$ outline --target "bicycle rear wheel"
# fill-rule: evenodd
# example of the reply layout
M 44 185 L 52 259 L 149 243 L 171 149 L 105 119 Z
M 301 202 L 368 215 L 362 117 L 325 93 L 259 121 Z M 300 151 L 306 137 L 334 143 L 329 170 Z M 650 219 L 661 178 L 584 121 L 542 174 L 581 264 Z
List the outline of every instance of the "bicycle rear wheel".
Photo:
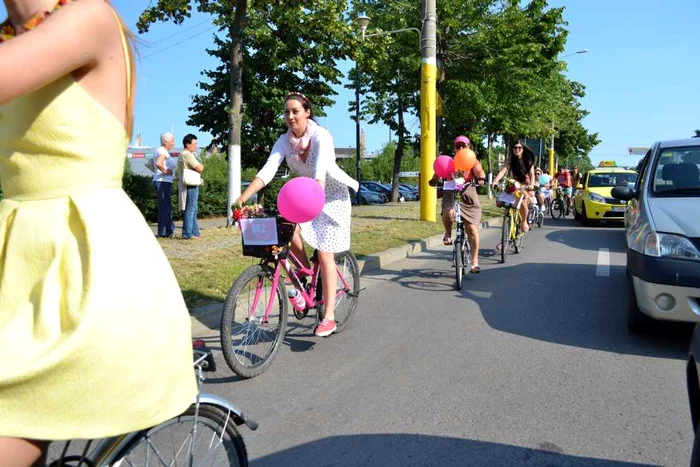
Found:
M 509 212 L 510 209 L 507 209 L 503 219 L 502 230 L 501 255 L 501 259 L 502 263 L 505 263 L 510 243 L 510 235 L 512 219 Z
M 347 326 L 354 315 L 358 305 L 360 286 L 360 275 L 358 262 L 354 254 L 349 251 L 334 254 L 334 258 L 338 275 L 336 294 L 335 319 L 336 323 L 336 333 L 342 332 Z M 319 276 L 317 292 L 317 300 L 321 301 L 323 284 Z M 322 305 L 319 305 L 318 314 L 318 320 L 322 318 Z
M 198 410 L 194 404 L 181 415 L 166 421 L 153 428 L 143 431 L 120 453 L 115 457 L 117 461 L 110 465 L 123 467 L 136 465 L 141 466 L 183 465 L 206 466 L 220 465 L 244 467 L 248 465 L 248 457 L 244 441 L 234 425 L 234 421 L 227 414 L 212 406 L 200 405 Z
M 455 240 L 453 244 L 453 249 L 455 257 L 455 269 L 456 283 L 455 287 L 457 290 L 461 290 L 462 281 L 463 277 L 463 270 L 464 262 L 462 240 Z
M 559 219 L 563 217 L 564 215 L 564 204 L 562 200 L 557 198 L 552 203 L 552 207 L 551 214 L 553 219 Z
M 278 351 L 286 331 L 288 304 L 282 280 L 278 284 L 275 291 L 272 287 L 274 269 L 267 265 L 254 265 L 243 271 L 233 284 L 227 296 L 221 321 L 220 340 L 225 359 L 232 371 L 244 378 L 250 378 L 258 375 L 265 371 Z M 268 319 L 264 321 L 265 310 L 270 302 L 271 309 Z

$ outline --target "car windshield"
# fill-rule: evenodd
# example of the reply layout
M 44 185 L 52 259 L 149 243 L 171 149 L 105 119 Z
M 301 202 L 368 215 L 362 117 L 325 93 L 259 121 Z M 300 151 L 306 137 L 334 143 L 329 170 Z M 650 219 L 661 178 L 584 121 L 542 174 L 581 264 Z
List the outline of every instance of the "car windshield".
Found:
M 656 166 L 654 170 L 653 193 L 659 196 L 700 196 L 700 147 L 676 147 L 676 148 L 664 148 L 657 159 Z
M 588 185 L 589 188 L 611 187 L 620 186 L 628 186 L 635 183 L 637 178 L 637 173 L 627 173 L 615 172 L 603 173 L 599 172 L 597 173 L 592 173 L 589 178 Z

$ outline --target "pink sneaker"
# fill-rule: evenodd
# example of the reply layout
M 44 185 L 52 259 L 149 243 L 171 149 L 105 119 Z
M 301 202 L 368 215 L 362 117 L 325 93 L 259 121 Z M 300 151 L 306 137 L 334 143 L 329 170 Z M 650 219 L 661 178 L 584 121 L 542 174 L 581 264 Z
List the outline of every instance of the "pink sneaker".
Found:
M 319 337 L 325 337 L 330 335 L 336 331 L 337 328 L 336 323 L 337 322 L 326 319 L 322 319 L 318 326 L 316 327 L 315 331 L 315 335 Z

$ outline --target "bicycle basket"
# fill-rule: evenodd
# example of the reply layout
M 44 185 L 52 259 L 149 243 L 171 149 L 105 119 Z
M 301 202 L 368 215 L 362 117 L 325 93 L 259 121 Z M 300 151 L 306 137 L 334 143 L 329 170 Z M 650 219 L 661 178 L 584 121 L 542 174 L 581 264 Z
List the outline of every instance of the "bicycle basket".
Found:
M 296 225 L 280 217 L 274 218 L 262 218 L 240 219 L 240 224 L 242 240 L 242 251 L 244 256 L 249 256 L 261 258 L 286 257 L 288 250 L 288 246 L 293 236 Z
M 505 192 L 501 192 L 496 198 L 497 207 L 513 206 L 517 204 L 519 198 L 514 194 Z

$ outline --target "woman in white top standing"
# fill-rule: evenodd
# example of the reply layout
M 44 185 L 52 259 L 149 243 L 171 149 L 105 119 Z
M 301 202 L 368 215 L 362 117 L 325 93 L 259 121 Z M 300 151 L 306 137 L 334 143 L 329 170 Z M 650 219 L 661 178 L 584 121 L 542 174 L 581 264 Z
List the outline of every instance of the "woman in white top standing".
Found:
M 281 163 L 285 160 L 290 169 L 297 174 L 315 179 L 325 190 L 325 204 L 321 213 L 312 221 L 300 224 L 301 236 L 308 243 L 317 250 L 323 283 L 333 286 L 323 288 L 323 299 L 326 306 L 323 318 L 315 330 L 316 335 L 322 337 L 328 336 L 336 331 L 335 314 L 335 292 L 338 279 L 335 268 L 334 254 L 350 249 L 350 233 L 351 203 L 348 187 L 358 190 L 358 183 L 336 165 L 333 139 L 329 132 L 314 121 L 312 105 L 309 99 L 301 93 L 294 92 L 287 95 L 284 104 L 284 119 L 289 129 L 276 142 L 267 161 L 251 183 L 233 204 L 240 206 L 272 180 Z M 295 255 L 308 267 L 309 264 L 298 229 L 293 238 L 291 248 Z
M 153 183 L 156 190 L 157 198 L 158 225 L 157 234 L 158 237 L 172 237 L 174 234 L 174 224 L 172 220 L 172 206 L 171 202 L 174 173 L 176 166 L 176 161 L 171 157 L 169 151 L 174 147 L 174 136 L 170 133 L 163 133 L 160 137 L 161 146 L 155 151 L 155 170 L 153 178 Z

